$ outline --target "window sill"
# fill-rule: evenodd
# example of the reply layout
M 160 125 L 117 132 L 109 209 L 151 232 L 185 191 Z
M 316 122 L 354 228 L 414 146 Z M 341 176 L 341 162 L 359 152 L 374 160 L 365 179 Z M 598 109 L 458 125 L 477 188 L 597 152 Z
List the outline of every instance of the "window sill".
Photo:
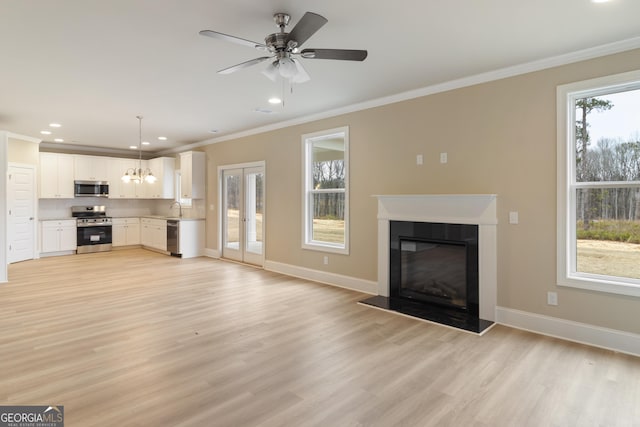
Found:
M 640 282 L 631 278 L 629 283 L 625 282 L 612 280 L 607 276 L 602 276 L 582 273 L 569 277 L 565 277 L 558 280 L 558 286 L 577 288 L 593 291 L 637 297 L 640 297 Z M 633 282 L 638 282 L 637 284 Z
M 327 244 L 317 243 L 307 243 L 302 245 L 302 249 L 317 251 L 322 252 L 335 253 L 339 254 L 348 255 L 349 253 L 348 249 L 344 247 L 335 246 Z

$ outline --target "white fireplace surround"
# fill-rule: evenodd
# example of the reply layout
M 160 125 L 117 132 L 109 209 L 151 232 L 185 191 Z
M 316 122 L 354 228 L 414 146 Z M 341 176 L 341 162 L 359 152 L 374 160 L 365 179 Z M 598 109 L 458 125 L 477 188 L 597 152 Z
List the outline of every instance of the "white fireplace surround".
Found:
M 495 322 L 497 298 L 497 227 L 496 194 L 474 194 L 472 195 L 377 195 L 378 203 L 378 294 L 389 298 L 389 273 L 390 221 L 431 222 L 435 223 L 466 224 L 478 225 L 479 273 L 479 318 Z

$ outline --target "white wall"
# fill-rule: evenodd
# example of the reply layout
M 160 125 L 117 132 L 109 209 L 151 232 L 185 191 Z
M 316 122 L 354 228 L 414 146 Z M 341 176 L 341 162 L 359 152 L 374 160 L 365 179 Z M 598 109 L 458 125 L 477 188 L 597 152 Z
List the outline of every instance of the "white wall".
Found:
M 8 133 L 5 131 L 0 131 L 0 189 L 3 189 L 0 193 L 0 283 L 8 282 L 7 265 L 7 193 L 8 149 Z

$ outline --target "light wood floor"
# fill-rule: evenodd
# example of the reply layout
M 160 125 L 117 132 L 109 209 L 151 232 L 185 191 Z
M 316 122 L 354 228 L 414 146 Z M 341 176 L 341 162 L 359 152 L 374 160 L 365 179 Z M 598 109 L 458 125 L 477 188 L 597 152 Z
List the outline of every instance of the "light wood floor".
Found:
M 0 405 L 65 405 L 66 427 L 85 426 L 621 426 L 640 425 L 640 359 L 498 326 L 481 337 L 358 305 L 364 294 L 300 280 L 240 265 L 205 258 L 182 260 L 138 249 L 51 258 L 10 265 L 10 283 L 0 286 Z

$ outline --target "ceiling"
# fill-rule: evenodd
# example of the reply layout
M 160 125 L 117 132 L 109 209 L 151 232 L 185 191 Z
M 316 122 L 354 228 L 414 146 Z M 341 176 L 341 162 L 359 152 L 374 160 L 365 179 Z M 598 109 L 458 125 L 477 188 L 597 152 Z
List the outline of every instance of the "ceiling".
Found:
M 539 0 L 526 2 L 509 0 L 399 0 L 393 3 L 364 0 L 329 0 L 321 2 L 306 0 L 57 0 L 0 0 L 0 129 L 44 140 L 47 146 L 98 147 L 130 152 L 128 146 L 139 144 L 137 115 L 142 115 L 143 139 L 149 141 L 144 154 L 178 151 L 198 142 L 225 139 L 229 136 L 296 120 L 468 77 L 609 44 L 640 47 L 639 0 L 615 0 L 601 4 L 586 0 Z M 368 49 L 369 57 L 363 62 L 301 59 L 312 80 L 292 87 L 271 81 L 261 74 L 262 64 L 227 75 L 217 75 L 216 71 L 264 54 L 249 47 L 200 36 L 199 30 L 209 29 L 262 43 L 266 35 L 277 31 L 271 15 L 280 11 L 292 15 L 289 31 L 307 10 L 325 16 L 329 22 L 304 44 L 304 48 Z M 268 98 L 284 95 L 284 105 L 269 105 Z M 48 128 L 51 122 L 61 123 L 60 129 Z M 41 130 L 52 130 L 52 135 L 40 135 Z M 64 143 L 53 143 L 54 138 L 64 138 Z

